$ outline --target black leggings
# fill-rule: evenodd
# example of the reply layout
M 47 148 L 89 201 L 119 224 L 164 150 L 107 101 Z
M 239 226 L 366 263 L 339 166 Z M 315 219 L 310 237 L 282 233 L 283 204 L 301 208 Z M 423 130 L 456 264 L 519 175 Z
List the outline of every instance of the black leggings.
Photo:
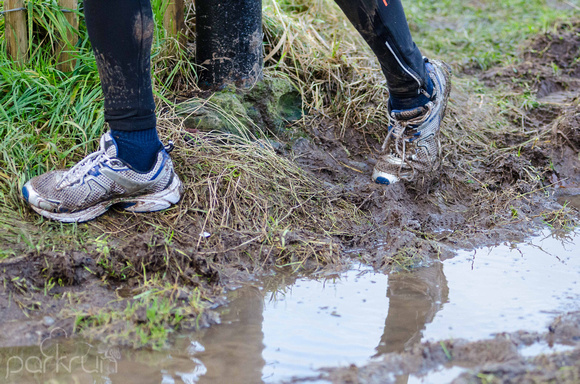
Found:
M 84 0 L 85 17 L 90 39 L 95 53 L 105 100 L 105 118 L 111 129 L 130 131 L 141 130 L 155 127 L 156 121 L 151 82 L 150 52 L 152 44 L 154 23 L 150 0 Z M 422 56 L 412 39 L 400 0 L 335 0 L 375 53 L 386 77 L 391 96 L 405 98 L 416 96 L 421 88 L 425 86 L 425 70 Z

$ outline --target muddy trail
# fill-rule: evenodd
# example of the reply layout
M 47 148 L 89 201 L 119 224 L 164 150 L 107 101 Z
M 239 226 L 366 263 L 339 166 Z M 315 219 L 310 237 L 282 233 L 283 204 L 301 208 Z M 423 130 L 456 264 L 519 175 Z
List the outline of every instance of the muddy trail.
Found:
M 441 171 L 426 184 L 371 185 L 370 176 L 385 129 L 375 124 L 349 126 L 313 111 L 288 130 L 293 134 L 251 144 L 184 126 L 180 115 L 161 116 L 160 128 L 178 144 L 173 156 L 188 189 L 178 208 L 162 214 L 135 216 L 116 211 L 87 225 L 93 236 L 80 250 L 65 246 L 28 252 L 17 257 L 0 260 L 3 283 L 0 287 L 2 332 L 0 347 L 37 345 L 56 329 L 109 343 L 166 348 L 173 330 L 190 330 L 209 326 L 218 320 L 216 309 L 226 303 L 225 291 L 273 271 L 319 271 L 347 265 L 353 257 L 382 272 L 411 269 L 437 259 L 452 257 L 457 250 L 522 240 L 548 226 L 557 231 L 570 231 L 578 222 L 580 186 L 580 62 L 578 58 L 580 24 L 563 24 L 556 32 L 536 37 L 523 52 L 520 63 L 482 73 L 457 66 L 443 134 L 444 156 Z M 490 345 L 509 360 L 513 347 L 512 337 L 527 337 L 510 334 L 482 344 L 445 343 L 445 349 L 467 360 L 485 359 L 484 352 Z M 420 345 L 390 358 L 410 360 L 409 373 L 447 359 L 440 343 Z M 475 76 L 491 90 L 517 95 L 530 94 L 530 104 L 517 108 L 491 104 L 485 93 L 466 93 L 465 84 Z M 333 373 L 335 382 L 372 382 L 370 373 L 389 368 L 389 363 Z M 570 340 L 578 337 L 575 329 L 561 333 L 557 331 L 532 336 L 538 339 Z M 563 363 L 546 356 L 543 374 L 558 370 Z M 565 325 L 578 323 L 576 314 L 555 321 Z M 577 350 L 562 358 L 577 366 Z M 510 367 L 505 377 L 518 374 Z M 31 223 L 22 230 L 37 231 Z M 363 108 L 381 108 L 380 102 Z M 496 372 L 503 372 L 500 360 Z
M 210 384 L 233 383 L 416 383 L 525 382 L 574 382 L 578 374 L 577 358 L 580 339 L 577 284 L 580 265 L 578 257 L 580 232 L 576 231 L 565 236 L 555 236 L 547 230 L 521 244 L 508 243 L 498 246 L 459 251 L 455 256 L 406 272 L 381 273 L 364 264 L 353 262 L 346 271 L 328 269 L 304 276 L 288 273 L 279 273 L 246 283 L 228 294 L 228 305 L 218 309 L 221 323 L 193 332 L 179 332 L 168 347 L 161 350 L 123 348 L 113 343 L 91 341 L 69 335 L 57 326 L 37 346 L 0 349 L 0 375 L 10 383 L 36 382 L 38 375 L 51 382 L 188 383 Z M 57 370 L 56 355 L 62 358 Z
M 553 211 L 556 200 L 567 201 L 565 197 L 580 193 L 579 150 L 580 130 L 579 112 L 580 66 L 578 62 L 578 24 L 562 26 L 557 34 L 536 37 L 524 52 L 521 63 L 474 74 L 490 88 L 518 94 L 529 93 L 537 98 L 533 108 L 498 110 L 486 105 L 485 95 L 465 95 L 460 88 L 452 92 L 450 110 L 445 125 L 443 145 L 445 149 L 442 170 L 429 186 L 395 185 L 386 188 L 367 183 L 374 162 L 372 154 L 377 152 L 381 143 L 372 138 L 373 131 L 343 130 L 321 118 L 310 124 L 312 138 L 299 140 L 292 147 L 297 162 L 331 185 L 341 185 L 343 195 L 360 208 L 369 212 L 375 221 L 375 231 L 389 229 L 379 235 L 353 236 L 350 246 L 372 249 L 371 244 L 381 238 L 385 244 L 386 260 L 401 248 L 400 244 L 416 242 L 416 247 L 429 255 L 429 245 L 422 240 L 433 239 L 440 246 L 470 247 L 487 244 L 526 232 L 535 225 L 563 224 L 547 213 Z M 479 132 L 470 131 L 471 126 L 481 127 L 477 120 L 489 122 L 506 117 L 513 125 L 510 132 L 484 126 Z M 470 68 L 460 68 L 455 86 L 473 72 Z M 481 141 L 494 143 L 497 150 L 481 147 Z M 374 262 L 382 249 L 374 247 Z

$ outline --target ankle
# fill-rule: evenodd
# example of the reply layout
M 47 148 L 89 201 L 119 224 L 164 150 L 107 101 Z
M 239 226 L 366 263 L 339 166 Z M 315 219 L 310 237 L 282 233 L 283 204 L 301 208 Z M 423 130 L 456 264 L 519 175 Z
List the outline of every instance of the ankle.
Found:
M 163 147 L 158 137 L 156 128 L 136 131 L 129 131 L 111 130 L 111 135 L 115 141 L 117 146 L 117 157 L 125 162 L 135 170 L 141 172 L 146 172 L 150 170 L 155 163 L 159 150 Z
M 418 108 L 423 106 L 427 104 L 431 100 L 433 93 L 434 87 L 430 77 L 428 75 L 423 90 L 426 92 L 420 92 L 417 96 L 409 97 L 398 97 L 392 94 L 389 99 L 389 110 L 408 110 Z

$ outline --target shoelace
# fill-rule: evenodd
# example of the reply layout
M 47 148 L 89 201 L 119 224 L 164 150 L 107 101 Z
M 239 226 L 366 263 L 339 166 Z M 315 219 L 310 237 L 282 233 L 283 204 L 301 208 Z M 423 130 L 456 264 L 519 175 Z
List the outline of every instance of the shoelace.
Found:
M 422 115 L 412 119 L 406 120 L 398 120 L 393 116 L 389 116 L 389 119 L 392 123 L 392 127 L 389 131 L 382 146 L 382 151 L 385 151 L 391 139 L 393 138 L 396 154 L 401 160 L 401 162 L 398 173 L 400 174 L 406 159 L 406 144 L 410 139 L 404 136 L 408 128 L 413 129 L 421 125 L 430 117 L 433 107 L 433 102 L 430 102 L 425 105 L 426 111 Z M 409 166 L 414 170 L 413 164 L 410 162 Z
M 86 174 L 86 173 L 98 163 L 102 161 L 102 158 L 107 156 L 105 150 L 101 148 L 97 151 L 90 154 L 78 163 L 68 171 L 66 173 L 61 181 L 57 187 L 57 189 L 61 189 L 72 185 L 78 182 L 79 178 Z
M 90 154 L 66 172 L 63 178 L 58 185 L 57 189 L 61 189 L 72 185 L 79 181 L 79 179 L 83 176 L 92 168 L 97 164 L 103 161 L 103 157 L 108 157 L 104 148 L 100 148 L 99 150 Z M 173 150 L 175 146 L 173 141 L 169 140 L 167 145 L 163 146 L 167 153 L 169 153 Z

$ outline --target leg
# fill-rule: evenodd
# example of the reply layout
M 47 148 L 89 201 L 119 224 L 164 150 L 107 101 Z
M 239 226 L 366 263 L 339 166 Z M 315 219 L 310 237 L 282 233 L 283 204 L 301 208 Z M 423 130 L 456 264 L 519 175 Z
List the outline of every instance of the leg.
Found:
M 165 209 L 178 202 L 182 191 L 181 183 L 174 171 L 171 159 L 157 137 L 155 112 L 150 73 L 150 54 L 153 32 L 153 20 L 149 0 L 84 0 L 87 25 L 97 60 L 105 102 L 105 118 L 112 130 L 102 136 L 99 150 L 91 154 L 69 170 L 47 172 L 28 181 L 22 188 L 23 197 L 36 212 L 51 219 L 66 222 L 83 222 L 97 217 L 116 204 L 127 210 L 135 212 L 149 212 Z
M 150 57 L 154 24 L 150 0 L 85 0 L 85 17 L 90 40 L 95 54 L 105 101 L 105 119 L 118 146 L 118 156 L 138 170 L 144 172 L 150 169 L 155 160 L 155 154 L 161 147 L 156 131 L 155 105 L 152 91 Z
M 424 59 L 412 39 L 400 0 L 335 0 L 377 56 L 387 80 L 390 95 L 389 106 L 391 121 L 383 148 L 383 154 L 377 162 L 372 177 L 375 182 L 382 184 L 390 184 L 403 180 L 410 181 L 418 179 L 422 184 L 433 177 L 440 164 L 440 124 L 444 116 L 450 88 L 450 70 L 444 63 Z
M 385 323 L 384 332 L 379 345 L 376 349 L 378 355 L 394 352 L 400 352 L 421 342 L 422 332 L 427 324 L 432 322 L 436 314 L 448 300 L 449 290 L 442 263 L 437 262 L 430 266 L 417 269 L 412 272 L 403 272 L 389 275 L 388 282 L 387 296 L 389 300 L 388 314 Z
M 431 82 L 425 71 L 425 64 L 421 53 L 413 41 L 408 26 L 402 5 L 400 0 L 335 0 L 355 27 L 363 37 L 376 55 L 386 77 L 391 99 L 406 101 L 412 104 L 421 103 L 425 104 L 429 100 L 424 96 L 419 100 L 415 100 L 422 96 L 421 89 L 430 92 L 432 88 Z M 410 105 L 407 107 L 413 107 L 418 105 Z

